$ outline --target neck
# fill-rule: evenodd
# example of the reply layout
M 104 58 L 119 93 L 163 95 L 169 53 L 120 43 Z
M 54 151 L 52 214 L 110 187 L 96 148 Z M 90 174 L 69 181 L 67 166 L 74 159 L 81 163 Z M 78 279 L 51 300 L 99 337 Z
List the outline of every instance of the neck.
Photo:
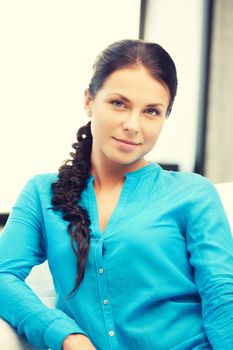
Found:
M 116 163 L 110 160 L 105 160 L 104 164 L 100 161 L 96 161 L 92 155 L 91 159 L 92 169 L 92 174 L 94 177 L 94 184 L 95 188 L 102 189 L 112 189 L 117 187 L 122 186 L 125 180 L 125 173 L 135 171 L 149 163 L 145 160 L 143 158 L 140 162 L 138 161 L 135 163 L 124 165 Z

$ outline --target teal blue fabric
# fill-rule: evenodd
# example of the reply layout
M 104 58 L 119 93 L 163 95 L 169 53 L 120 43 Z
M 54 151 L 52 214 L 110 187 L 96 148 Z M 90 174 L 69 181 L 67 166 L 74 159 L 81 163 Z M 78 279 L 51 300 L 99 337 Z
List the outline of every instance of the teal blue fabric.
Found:
M 44 174 L 33 177 L 26 185 L 15 204 L 0 241 L 0 315 L 18 329 L 18 333 L 26 335 L 30 342 L 36 346 L 60 350 L 64 339 L 69 333 L 82 333 L 87 335 L 98 350 L 184 350 L 199 349 L 233 350 L 233 241 L 224 210 L 214 186 L 205 178 L 197 174 L 165 171 L 155 163 L 150 164 L 134 172 L 125 174 L 126 178 L 118 203 L 103 233 L 100 229 L 92 175 L 88 180 L 87 188 L 82 195 L 81 203 L 88 211 L 91 221 L 91 241 L 84 279 L 77 293 L 67 300 L 66 297 L 73 288 L 76 274 L 76 259 L 71 247 L 70 238 L 66 230 L 67 222 L 63 221 L 61 213 L 51 210 L 51 183 L 56 180 L 58 174 Z M 40 302 L 24 281 L 33 266 L 47 260 L 53 277 L 57 298 L 56 309 L 48 308 Z

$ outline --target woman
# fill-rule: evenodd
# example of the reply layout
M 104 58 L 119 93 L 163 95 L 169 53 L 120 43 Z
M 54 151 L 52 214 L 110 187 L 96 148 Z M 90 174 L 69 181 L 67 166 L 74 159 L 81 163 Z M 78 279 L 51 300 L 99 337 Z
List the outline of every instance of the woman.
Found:
M 49 174 L 39 175 L 30 180 L 23 190 L 12 211 L 0 243 L 0 314 L 35 346 L 61 350 L 126 350 L 130 349 L 143 350 L 233 349 L 233 244 L 229 226 L 223 209 L 213 185 L 201 175 L 164 171 L 160 166 L 145 159 L 145 155 L 154 147 L 167 117 L 170 113 L 176 93 L 177 81 L 175 65 L 166 51 L 159 45 L 138 40 L 124 40 L 110 45 L 98 56 L 90 84 L 85 93 L 85 109 L 91 121 L 78 131 L 72 160 L 65 163 L 59 170 L 59 174 Z M 56 309 L 49 309 L 41 303 L 23 281 L 33 267 L 46 259 L 49 263 L 57 296 Z

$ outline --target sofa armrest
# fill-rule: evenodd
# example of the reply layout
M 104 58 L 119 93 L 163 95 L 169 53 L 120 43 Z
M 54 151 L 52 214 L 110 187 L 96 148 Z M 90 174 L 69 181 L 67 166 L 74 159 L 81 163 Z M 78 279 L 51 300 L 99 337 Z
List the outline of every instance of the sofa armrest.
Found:
M 227 182 L 225 183 L 221 183 L 215 184 L 215 186 L 219 194 L 221 199 L 228 218 L 231 227 L 232 235 L 233 233 L 233 182 Z
M 45 263 L 39 266 L 34 267 L 31 272 L 26 281 L 46 306 L 50 307 L 54 307 L 55 303 L 55 295 L 54 288 L 51 276 L 49 271 L 47 261 Z M 0 317 L 0 349 L 3 350 L 38 350 L 38 349 L 29 344 L 25 337 L 19 336 L 16 330 L 9 324 L 4 320 Z
M 7 322 L 0 318 L 0 349 L 9 350 L 38 350 L 38 349 L 30 345 L 24 337 L 18 335 L 15 329 L 7 323 Z

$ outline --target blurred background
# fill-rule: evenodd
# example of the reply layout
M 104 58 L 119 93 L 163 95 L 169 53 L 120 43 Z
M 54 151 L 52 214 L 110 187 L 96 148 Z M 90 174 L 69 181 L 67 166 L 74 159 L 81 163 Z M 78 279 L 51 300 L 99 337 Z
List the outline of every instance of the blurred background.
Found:
M 179 81 L 178 92 L 173 109 L 158 143 L 153 151 L 148 155 L 149 159 L 157 162 L 167 169 L 200 173 L 215 183 L 233 181 L 233 143 L 232 139 L 233 127 L 233 118 L 231 108 L 233 97 L 233 1 L 229 0 L 91 0 L 82 1 L 68 0 L 9 0 L 0 2 L 0 43 L 1 47 L 0 84 L 0 125 L 1 129 L 0 146 L 1 169 L 0 176 L 0 223 L 4 224 L 8 214 L 22 187 L 29 178 L 38 173 L 55 172 L 65 159 L 67 159 L 79 127 L 88 121 L 83 108 L 84 89 L 88 86 L 93 63 L 97 54 L 109 44 L 117 40 L 128 38 L 139 38 L 159 43 L 168 51 L 176 63 Z

